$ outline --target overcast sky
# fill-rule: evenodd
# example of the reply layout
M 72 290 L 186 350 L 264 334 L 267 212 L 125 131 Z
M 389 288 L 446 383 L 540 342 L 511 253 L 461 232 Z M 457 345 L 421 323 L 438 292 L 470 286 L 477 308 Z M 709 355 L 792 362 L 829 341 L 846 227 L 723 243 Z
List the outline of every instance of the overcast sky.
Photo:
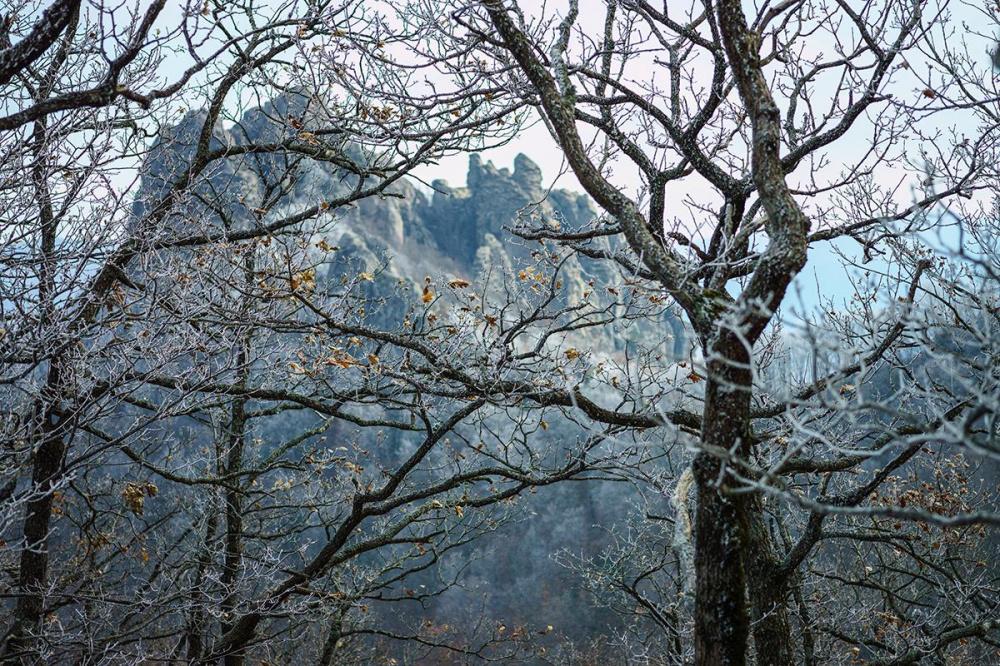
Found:
M 546 186 L 582 191 L 577 179 L 567 168 L 561 152 L 542 123 L 537 121 L 527 126 L 507 145 L 480 153 L 484 160 L 492 161 L 498 168 L 511 168 L 517 153 L 524 153 L 540 166 Z M 786 309 L 792 309 L 798 299 L 809 310 L 816 306 L 818 292 L 837 299 L 849 298 L 851 291 L 844 268 L 828 245 L 814 248 L 807 267 L 786 299 Z M 689 197 L 712 202 L 719 196 L 709 185 L 695 177 L 688 177 L 668 192 L 668 224 L 675 218 L 684 226 L 699 226 L 698 217 L 704 213 L 685 206 L 684 199 Z M 989 36 L 977 35 L 975 29 L 982 7 L 978 1 L 952 0 L 949 5 L 952 16 L 951 25 L 958 32 L 955 38 L 971 40 L 970 52 L 982 51 L 984 62 L 988 62 Z M 465 185 L 469 154 L 457 154 L 441 159 L 437 164 L 421 166 L 413 175 L 428 183 L 436 179 L 444 179 L 454 187 Z M 866 152 L 870 139 L 869 124 L 863 117 L 850 132 L 836 144 L 829 168 L 831 172 L 835 171 L 854 155 Z M 611 180 L 634 197 L 642 187 L 638 171 L 627 159 L 611 163 Z M 606 5 L 605 0 L 580 0 L 580 22 L 586 31 L 593 34 L 600 32 Z M 664 76 L 663 68 L 651 62 L 630 67 L 624 80 L 641 81 Z M 907 72 L 901 72 L 893 89 L 895 93 L 918 101 L 921 91 L 918 81 L 905 79 Z M 896 184 L 906 179 L 913 181 L 915 174 L 882 169 L 878 173 L 884 184 Z M 899 189 L 899 206 L 908 205 L 919 193 L 913 182 Z M 168 25 L 177 23 L 182 2 L 171 1 L 161 19 Z M 552 0 L 544 5 L 549 12 L 560 12 L 564 0 Z M 520 4 L 529 14 L 541 4 L 524 0 Z M 814 38 L 809 47 L 821 50 L 833 47 Z M 756 15 L 756 2 L 743 0 L 749 15 Z M 853 243 L 842 243 L 840 248 L 850 253 L 854 252 Z M 816 91 L 817 99 L 822 97 L 822 89 Z M 180 71 L 182 67 L 179 60 L 174 66 Z M 961 123 L 961 117 L 955 116 L 956 125 Z M 919 68 L 918 61 L 910 65 Z

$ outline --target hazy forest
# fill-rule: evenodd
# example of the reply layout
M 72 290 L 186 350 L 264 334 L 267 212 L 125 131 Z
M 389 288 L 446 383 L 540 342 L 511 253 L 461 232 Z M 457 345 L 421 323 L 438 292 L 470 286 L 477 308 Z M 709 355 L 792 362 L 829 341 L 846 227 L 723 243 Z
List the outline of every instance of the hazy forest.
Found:
M 472 664 L 681 666 L 1000 665 L 1000 4 L 992 0 L 0 0 L 0 664 L 396 665 Z

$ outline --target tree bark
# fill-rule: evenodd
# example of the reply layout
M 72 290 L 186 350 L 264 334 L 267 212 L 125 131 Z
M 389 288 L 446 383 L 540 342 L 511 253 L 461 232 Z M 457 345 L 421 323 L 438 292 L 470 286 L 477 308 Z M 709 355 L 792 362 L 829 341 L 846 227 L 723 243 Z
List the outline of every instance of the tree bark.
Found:
M 696 456 L 693 468 L 698 489 L 695 532 L 696 592 L 695 617 L 695 663 L 699 665 L 740 666 L 746 663 L 746 650 L 750 624 L 746 603 L 745 538 L 741 527 L 739 499 L 726 494 L 728 475 L 715 451 L 745 446 L 749 420 L 749 372 L 746 368 L 747 354 L 740 348 L 734 349 L 731 340 L 713 346 L 710 357 L 704 407 L 702 440 L 706 448 Z
M 700 665 L 737 665 L 746 663 L 747 643 L 752 629 L 758 664 L 789 665 L 794 664 L 794 650 L 786 601 L 786 589 L 774 575 L 776 558 L 774 544 L 765 519 L 762 499 L 757 495 L 733 495 L 726 492 L 734 485 L 721 454 L 726 451 L 745 460 L 751 454 L 750 419 L 750 398 L 752 393 L 751 353 L 737 336 L 722 334 L 710 348 L 702 436 L 704 450 L 695 458 L 694 469 L 698 490 L 695 543 L 696 577 L 695 644 L 696 663 Z
M 753 627 L 753 636 L 757 663 L 761 666 L 792 666 L 795 662 L 795 652 L 790 622 L 789 593 L 787 578 L 777 575 L 777 558 L 774 542 L 765 517 L 765 507 L 760 495 L 747 496 L 743 504 L 744 529 L 747 535 L 747 592 Z
M 221 581 L 225 594 L 221 604 L 222 614 L 221 631 L 224 635 L 230 630 L 237 611 L 236 606 L 238 599 L 239 574 L 242 563 L 243 543 L 243 522 L 242 489 L 238 487 L 240 482 L 238 478 L 232 481 L 233 487 L 227 488 L 225 495 L 225 521 L 226 527 L 224 560 Z M 228 435 L 225 439 L 228 450 L 228 460 L 224 471 L 230 475 L 238 473 L 242 468 L 246 421 L 245 406 L 246 400 L 238 397 L 233 403 Z M 244 652 L 240 649 L 224 657 L 224 666 L 242 666 L 244 662 Z M 240 355 L 240 362 L 245 364 L 244 349 Z
M 221 631 L 224 636 L 232 629 L 237 613 L 237 603 L 239 599 L 239 576 L 243 560 L 243 498 L 242 477 L 234 476 L 225 494 L 225 519 L 226 525 L 224 563 L 221 582 L 226 595 L 222 601 L 222 616 Z M 224 468 L 227 475 L 236 475 L 243 471 L 247 424 L 246 398 L 238 397 L 233 401 L 227 431 L 224 438 L 227 460 Z M 248 385 L 250 366 L 250 351 L 254 329 L 249 328 L 242 334 L 237 359 L 238 386 L 245 389 Z M 224 666 L 243 666 L 245 659 L 245 650 L 237 649 L 224 657 Z M 255 265 L 251 252 L 244 261 L 244 278 L 248 286 L 252 282 Z M 251 305 L 250 300 L 244 297 L 242 312 L 249 321 Z
M 40 411 L 39 444 L 34 454 L 31 495 L 27 503 L 23 529 L 24 540 L 20 558 L 18 584 L 19 595 L 15 610 L 14 624 L 8 640 L 7 651 L 8 657 L 20 654 L 31 655 L 32 646 L 31 634 L 37 630 L 42 620 L 49 568 L 48 545 L 54 492 L 60 477 L 66 450 L 62 430 L 53 399 Z M 54 359 L 50 365 L 46 387 L 56 387 L 62 385 L 62 363 Z
M 39 208 L 39 230 L 38 297 L 40 312 L 39 325 L 43 336 L 50 338 L 53 354 L 49 359 L 45 384 L 35 406 L 34 436 L 30 440 L 33 446 L 31 491 L 27 499 L 18 576 L 19 597 L 14 612 L 14 622 L 8 638 L 6 649 L 7 656 L 30 655 L 32 648 L 31 634 L 39 627 L 44 611 L 45 590 L 48 577 L 48 545 L 54 493 L 60 478 L 67 447 L 60 409 L 61 400 L 66 389 L 65 366 L 60 340 L 53 338 L 53 325 L 57 314 L 56 287 L 58 218 L 55 214 L 48 182 L 47 126 L 44 120 L 35 123 L 32 139 L 34 158 L 31 173 L 34 192 Z

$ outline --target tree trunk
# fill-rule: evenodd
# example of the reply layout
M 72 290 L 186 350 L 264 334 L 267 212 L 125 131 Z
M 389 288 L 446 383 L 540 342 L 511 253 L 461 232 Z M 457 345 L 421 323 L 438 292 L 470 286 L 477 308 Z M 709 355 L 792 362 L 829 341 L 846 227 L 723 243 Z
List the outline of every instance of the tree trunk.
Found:
M 43 614 L 48 575 L 48 545 L 54 492 L 61 476 L 67 445 L 59 405 L 66 391 L 65 361 L 61 352 L 54 351 L 48 366 L 45 385 L 35 405 L 32 444 L 32 482 L 23 525 L 23 542 L 19 565 L 18 582 L 19 595 L 14 613 L 14 622 L 9 634 L 6 649 L 8 657 L 31 652 L 31 634 L 38 630 Z M 57 315 L 56 292 L 58 218 L 55 214 L 48 182 L 47 127 L 44 120 L 35 123 L 32 137 L 34 158 L 31 175 L 35 197 L 39 208 L 38 300 L 40 311 L 39 325 L 45 336 L 50 339 L 52 350 L 59 350 L 61 340 L 55 339 L 53 327 Z
M 334 666 L 337 660 L 338 644 L 342 636 L 342 624 L 343 614 L 339 611 L 331 621 L 327 637 L 325 641 L 319 662 L 320 666 Z
M 776 576 L 777 557 L 772 536 L 765 518 L 765 507 L 760 495 L 747 496 L 743 504 L 744 527 L 747 537 L 748 602 L 751 609 L 754 643 L 757 661 L 760 666 L 792 666 L 795 662 L 795 653 L 789 616 L 787 579 Z
M 238 599 L 239 576 L 242 563 L 243 527 L 242 491 L 239 487 L 240 479 L 234 478 L 229 482 L 233 485 L 225 491 L 225 519 L 226 527 L 224 560 L 221 581 L 225 594 L 221 604 L 223 617 L 220 632 L 224 635 L 232 629 L 232 624 L 237 612 L 236 606 Z M 244 398 L 237 398 L 233 403 L 228 435 L 226 442 L 228 449 L 228 460 L 224 471 L 232 476 L 242 470 L 246 418 Z M 242 666 L 244 662 L 244 654 L 241 649 L 231 654 L 227 654 L 224 659 L 225 666 Z M 242 352 L 240 361 L 245 362 Z
M 720 459 L 713 451 L 734 449 L 745 445 L 749 420 L 750 374 L 746 366 L 746 352 L 736 355 L 743 348 L 723 349 L 730 353 L 720 357 L 719 344 L 710 355 L 704 407 L 702 438 L 705 449 L 696 456 L 693 467 L 698 489 L 695 528 L 695 663 L 701 666 L 741 666 L 746 663 L 746 650 L 750 624 L 746 604 L 745 546 L 740 517 L 739 498 L 725 495 L 728 474 L 724 473 Z M 723 360 L 736 356 L 736 361 Z
M 726 451 L 747 460 L 751 447 L 749 414 L 752 383 L 749 353 L 743 342 L 733 336 L 723 335 L 706 355 L 709 359 L 702 432 L 703 451 L 697 455 L 693 466 L 698 489 L 698 502 L 695 529 L 696 590 L 695 643 L 696 664 L 726 666 L 745 664 L 752 615 L 755 646 L 759 664 L 788 665 L 793 663 L 794 653 L 784 587 L 773 584 L 775 556 L 774 546 L 764 518 L 763 503 L 759 496 L 726 494 L 733 481 L 720 456 Z
M 243 561 L 243 478 L 237 475 L 243 471 L 245 446 L 247 431 L 246 397 L 239 396 L 232 402 L 229 422 L 224 439 L 227 459 L 224 470 L 231 477 L 225 493 L 225 551 L 221 582 L 226 595 L 222 601 L 222 613 L 221 632 L 224 636 L 231 630 L 236 617 L 239 598 L 240 575 Z M 238 386 L 243 389 L 247 387 L 250 370 L 250 351 L 254 329 L 249 328 L 242 334 L 237 360 Z M 245 659 L 245 650 L 239 649 L 224 657 L 224 666 L 243 666 Z M 252 284 L 255 263 L 252 252 L 247 254 L 244 264 L 244 278 L 247 285 Z M 251 301 L 245 297 L 242 302 L 241 314 L 250 320 Z
M 734 502 L 721 494 L 713 484 L 718 474 L 719 464 L 707 454 L 698 454 L 695 464 L 698 485 L 695 536 L 695 653 L 695 663 L 700 666 L 743 666 L 745 658 L 749 621 L 745 606 L 745 582 L 737 512 Z
M 20 557 L 18 587 L 20 595 L 16 604 L 14 622 L 7 645 L 8 657 L 22 653 L 31 654 L 31 636 L 40 626 L 43 614 L 48 574 L 48 545 L 54 489 L 60 478 L 66 447 L 53 400 L 40 412 L 39 443 L 34 455 L 31 494 L 27 502 L 23 530 L 24 541 Z M 50 366 L 47 384 L 52 387 L 61 385 L 61 363 L 54 360 Z

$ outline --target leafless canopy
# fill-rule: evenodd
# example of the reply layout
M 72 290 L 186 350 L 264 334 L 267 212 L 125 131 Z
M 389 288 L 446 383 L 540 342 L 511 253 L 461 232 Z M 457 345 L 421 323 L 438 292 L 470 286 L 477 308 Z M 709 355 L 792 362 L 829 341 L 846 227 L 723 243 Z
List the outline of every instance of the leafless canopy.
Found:
M 441 562 L 481 536 L 528 517 L 518 496 L 564 481 L 619 483 L 631 492 L 603 555 L 553 554 L 595 599 L 623 619 L 609 650 L 623 661 L 660 664 L 987 663 L 1000 648 L 996 491 L 1000 386 L 1000 215 L 996 195 L 1000 113 L 991 39 L 1000 9 L 944 0 L 740 2 L 736 0 L 512 2 L 319 0 L 153 3 L 58 0 L 4 8 L 0 40 L 0 594 L 3 659 L 27 663 L 270 662 L 365 663 L 392 653 L 407 659 L 549 659 L 535 632 L 480 620 L 461 627 L 405 621 L 463 578 Z M 525 208 L 503 241 L 504 256 L 484 252 L 475 274 L 398 275 L 387 258 L 359 262 L 335 245 L 342 232 L 377 234 L 377 217 L 420 196 L 412 180 L 442 156 L 504 144 L 530 123 L 543 123 L 566 166 L 600 211 L 585 226 L 562 225 L 544 200 Z

